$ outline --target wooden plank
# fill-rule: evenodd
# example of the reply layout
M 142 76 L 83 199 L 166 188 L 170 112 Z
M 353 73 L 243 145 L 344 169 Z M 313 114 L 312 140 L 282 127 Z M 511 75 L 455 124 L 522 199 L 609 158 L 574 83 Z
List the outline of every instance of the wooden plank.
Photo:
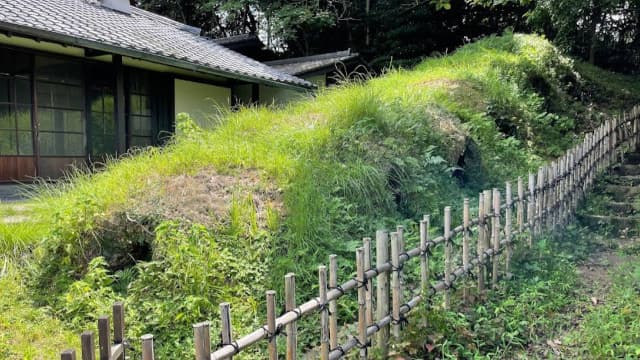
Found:
M 373 313 L 373 278 L 366 279 L 367 285 L 365 289 L 366 313 L 366 324 L 371 324 L 374 322 Z M 364 271 L 370 270 L 372 266 L 371 255 L 371 238 L 366 237 L 363 238 L 364 260 Z
M 16 156 L 0 156 L 0 182 L 19 181 L 29 181 L 36 176 L 36 162 L 34 157 Z
M 142 360 L 155 360 L 154 349 L 154 339 L 153 335 L 149 334 L 144 334 L 146 335 L 141 336 L 142 350 Z
M 95 360 L 95 348 L 94 333 L 90 331 L 84 331 L 81 335 L 82 360 Z
M 121 302 L 117 302 L 113 304 L 112 310 L 113 312 L 114 338 L 114 342 L 117 346 L 117 344 L 123 344 L 125 337 L 125 321 L 124 304 Z M 124 360 L 125 356 L 124 345 L 122 348 L 122 353 L 113 360 Z
M 275 298 L 276 294 L 275 291 L 270 290 L 266 292 L 267 316 L 267 330 L 269 334 L 268 344 L 269 360 L 278 360 L 277 343 L 276 320 L 276 309 Z
M 400 336 L 400 306 L 402 301 L 401 297 L 400 280 L 400 260 L 399 256 L 400 252 L 399 235 L 396 231 L 391 234 L 391 260 L 393 269 L 391 282 L 392 294 L 392 309 L 393 331 L 393 335 L 397 340 Z
M 492 280 L 492 285 L 494 288 L 497 287 L 499 268 L 499 256 L 497 253 L 500 248 L 500 193 L 498 189 L 493 189 L 493 207 L 492 230 L 493 247 L 494 253 L 493 257 Z
M 444 212 L 444 227 L 445 249 L 445 265 L 444 274 L 445 282 L 449 288 L 453 285 L 451 281 L 452 261 L 452 242 L 453 240 L 451 236 L 451 207 L 445 207 Z M 447 289 L 444 294 L 444 306 L 445 310 L 449 310 L 451 301 L 450 299 L 451 295 L 450 293 L 450 289 Z
M 367 333 L 366 333 L 368 324 L 366 318 L 367 314 L 366 303 L 366 292 L 365 288 L 366 286 L 364 256 L 364 248 L 358 248 L 356 251 L 356 276 L 358 280 L 358 290 L 357 294 L 358 308 L 358 341 L 360 349 L 359 354 L 360 359 L 366 360 L 368 356 L 367 341 Z
M 420 244 L 421 254 L 420 259 L 421 279 L 421 283 L 422 293 L 426 296 L 429 286 L 429 261 L 427 249 L 428 244 L 429 240 L 430 216 L 425 214 L 420 222 Z
M 230 311 L 230 304 L 226 302 L 219 304 L 220 317 L 221 321 L 221 345 L 227 345 L 232 343 L 232 327 Z M 226 359 L 232 359 L 230 357 Z
M 76 360 L 76 351 L 72 349 L 68 349 L 70 350 L 66 350 L 61 353 L 61 360 Z
M 287 341 L 287 345 L 286 360 L 297 360 L 297 325 L 295 321 L 286 325 Z M 290 273 L 285 276 L 285 311 L 292 311 L 296 308 L 295 289 L 295 274 Z
M 484 193 L 480 191 L 478 199 L 479 200 L 478 205 L 478 235 L 477 244 L 476 248 L 478 257 L 482 257 L 485 249 L 484 246 L 484 240 L 483 238 L 485 233 L 484 228 L 485 217 L 484 206 Z M 485 285 L 484 283 L 485 277 L 484 270 L 485 268 L 481 261 L 479 262 L 477 268 L 477 281 L 478 295 L 480 296 L 484 290 Z
M 376 310 L 376 319 L 379 321 L 389 314 L 389 274 L 386 272 L 382 272 L 377 275 Z M 389 240 L 387 232 L 382 230 L 376 231 L 376 263 L 378 268 L 389 261 Z M 389 351 L 388 345 L 389 337 L 389 326 L 383 326 L 378 333 L 376 344 L 382 359 L 383 358 L 387 358 Z
M 528 235 L 528 245 L 531 249 L 533 242 L 533 235 L 534 237 L 536 219 L 535 206 L 536 201 L 535 196 L 535 175 L 531 173 L 528 174 L 528 179 L 529 193 L 527 201 L 527 213 Z
M 320 349 L 320 356 L 321 360 L 329 360 L 330 345 L 329 338 L 329 314 L 327 300 L 327 271 L 326 266 L 319 266 L 318 270 L 319 278 L 319 300 L 321 308 L 321 319 L 320 324 L 321 328 Z
M 207 320 L 207 322 L 203 322 L 193 325 L 194 332 L 194 336 L 195 354 L 196 360 L 211 360 L 211 349 L 210 328 L 210 324 Z
M 109 317 L 107 316 L 100 316 L 98 320 L 98 326 L 99 360 L 110 360 L 111 350 L 110 330 Z
M 463 246 L 462 257 L 463 265 L 465 272 L 470 270 L 469 259 L 470 261 L 470 251 L 469 247 L 470 237 L 470 203 L 468 198 L 465 198 L 463 202 Z M 469 288 L 465 285 L 463 289 L 463 298 L 465 303 L 468 304 L 470 295 Z
M 511 242 L 512 240 L 512 205 L 513 207 L 512 198 L 512 190 L 510 182 L 506 182 L 506 200 L 505 223 L 505 228 L 504 232 L 507 243 L 506 248 L 505 271 L 507 278 L 511 278 L 511 262 L 513 246 Z
M 517 194 L 518 198 L 517 207 L 517 220 L 518 230 L 521 235 L 524 231 L 524 185 L 522 177 L 518 177 L 517 184 Z
M 337 300 L 333 300 L 329 301 L 329 333 L 330 349 L 334 349 L 339 345 L 338 332 L 338 321 Z M 330 255 L 329 274 L 329 289 L 335 289 L 338 285 L 338 274 L 337 255 L 333 254 Z

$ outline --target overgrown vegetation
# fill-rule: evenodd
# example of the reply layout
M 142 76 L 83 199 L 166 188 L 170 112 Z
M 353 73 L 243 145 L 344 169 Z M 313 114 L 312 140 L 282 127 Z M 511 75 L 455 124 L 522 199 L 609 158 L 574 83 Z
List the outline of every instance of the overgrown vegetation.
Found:
M 452 55 L 427 60 L 412 70 L 389 70 L 385 76 L 362 83 L 348 83 L 282 109 L 250 108 L 224 116 L 212 131 L 198 129 L 184 116 L 179 117 L 178 136 L 165 148 L 144 150 L 117 161 L 112 161 L 94 175 L 77 172 L 65 183 L 41 186 L 28 223 L 0 225 L 0 241 L 4 255 L 16 263 L 29 281 L 27 286 L 16 283 L 21 295 L 33 299 L 33 306 L 48 309 L 48 315 L 61 320 L 73 331 L 85 330 L 117 298 L 127 303 L 128 336 L 133 342 L 148 331 L 156 335 L 158 357 L 182 358 L 192 355 L 192 322 L 217 318 L 217 303 L 225 301 L 233 304 L 234 330 L 239 336 L 262 321 L 263 292 L 268 288 L 281 289 L 282 276 L 289 271 L 298 274 L 299 301 L 312 295 L 316 268 L 331 252 L 349 260 L 361 237 L 401 221 L 409 227 L 424 213 L 431 213 L 435 224 L 439 223 L 439 211 L 446 205 L 461 204 L 461 197 L 528 171 L 572 145 L 581 132 L 598 123 L 611 108 L 590 102 L 594 92 L 611 91 L 623 107 L 637 101 L 638 84 L 590 67 L 585 77 L 572 62 L 541 37 L 508 34 L 467 45 Z M 315 334 L 302 332 L 304 343 L 313 345 Z M 341 260 L 342 274 L 352 270 L 350 262 Z M 41 320 L 25 316 L 21 321 L 32 326 Z M 599 78 L 607 78 L 609 86 L 604 90 Z M 545 278 L 554 288 L 558 279 Z M 508 331 L 521 331 L 521 323 Z M 515 289 L 505 296 L 518 296 Z

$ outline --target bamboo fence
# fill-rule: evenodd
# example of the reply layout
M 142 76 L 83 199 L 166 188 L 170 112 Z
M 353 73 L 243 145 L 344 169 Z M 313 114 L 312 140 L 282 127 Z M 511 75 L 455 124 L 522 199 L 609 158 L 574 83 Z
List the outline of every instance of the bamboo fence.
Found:
M 319 295 L 297 306 L 295 300 L 295 274 L 286 274 L 284 287 L 285 309 L 281 316 L 277 316 L 275 291 L 266 291 L 267 320 L 265 325 L 238 339 L 232 339 L 230 303 L 220 304 L 221 327 L 220 332 L 221 343 L 216 350 L 211 348 L 210 322 L 193 325 L 196 360 L 230 359 L 261 342 L 266 342 L 268 351 L 264 358 L 279 359 L 277 340 L 286 335 L 286 352 L 282 356 L 288 360 L 300 358 L 297 339 L 297 322 L 301 317 L 319 316 L 319 359 L 324 360 L 339 359 L 352 352 L 357 352 L 360 359 L 369 359 L 371 347 L 375 347 L 380 357 L 386 358 L 391 334 L 397 339 L 411 311 L 421 304 L 429 304 L 433 296 L 442 292 L 445 310 L 449 308 L 456 291 L 455 285 L 466 278 L 476 278 L 477 294 L 482 294 L 504 277 L 508 278 L 514 246 L 524 242 L 529 248 L 542 233 L 555 231 L 572 221 L 575 210 L 593 185 L 597 175 L 617 162 L 628 150 L 635 150 L 639 143 L 640 107 L 636 106 L 630 112 L 607 121 L 584 137 L 583 141 L 552 162 L 529 174 L 527 179 L 518 178 L 514 195 L 511 182 L 506 182 L 504 192 L 496 188 L 479 193 L 477 217 L 471 218 L 470 199 L 463 199 L 462 225 L 452 228 L 451 206 L 444 208 L 443 235 L 430 238 L 430 215 L 425 215 L 419 226 L 419 246 L 405 251 L 404 227 L 398 226 L 394 232 L 377 231 L 375 241 L 364 237 L 362 246 L 356 250 L 356 276 L 338 285 L 337 255 L 330 255 L 329 268 L 323 265 L 318 268 Z M 105 315 L 98 320 L 99 360 L 125 360 L 124 309 L 123 303 L 115 303 L 113 309 L 114 337 L 110 339 L 109 318 Z M 357 334 L 350 334 L 344 343 L 339 343 L 337 301 L 351 291 L 357 292 L 358 317 L 344 322 L 357 324 Z M 95 360 L 94 336 L 91 331 L 81 334 L 82 360 Z M 404 265 L 415 259 L 419 260 L 419 283 L 408 289 Z M 445 256 L 443 274 L 434 275 L 429 271 L 433 251 L 441 246 Z M 153 335 L 145 335 L 141 338 L 142 360 L 154 360 Z M 462 290 L 462 301 L 470 302 L 471 290 L 467 280 Z M 75 350 L 66 350 L 60 354 L 62 360 L 76 360 Z M 372 257 L 372 242 L 375 243 L 375 267 Z

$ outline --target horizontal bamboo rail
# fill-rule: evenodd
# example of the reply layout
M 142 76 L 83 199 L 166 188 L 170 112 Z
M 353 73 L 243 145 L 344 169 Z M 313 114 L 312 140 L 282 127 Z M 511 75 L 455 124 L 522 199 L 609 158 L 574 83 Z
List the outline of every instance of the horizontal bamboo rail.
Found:
M 495 189 L 480 192 L 478 200 L 478 216 L 472 219 L 469 212 L 470 199 L 465 199 L 463 206 L 463 224 L 451 229 L 451 207 L 444 209 L 444 234 L 433 239 L 429 237 L 430 218 L 427 214 L 420 223 L 420 242 L 418 246 L 404 251 L 404 228 L 398 227 L 396 232 L 377 231 L 374 250 L 371 246 L 371 238 L 365 238 L 362 246 L 356 250 L 357 276 L 337 285 L 337 258 L 332 254 L 328 275 L 326 266 L 319 266 L 319 295 L 295 307 L 295 274 L 285 276 L 285 312 L 276 318 L 275 292 L 267 291 L 267 315 L 265 325 L 236 340 L 231 339 L 230 305 L 221 304 L 221 346 L 212 352 L 209 322 L 194 325 L 194 342 L 197 360 L 229 359 L 265 339 L 268 345 L 268 358 L 277 359 L 277 341 L 284 328 L 287 332 L 287 359 L 295 359 L 297 352 L 297 321 L 303 317 L 320 314 L 319 349 L 321 359 L 338 359 L 358 348 L 361 360 L 369 357 L 369 349 L 375 334 L 375 345 L 384 357 L 387 353 L 390 333 L 398 334 L 412 309 L 439 293 L 444 293 L 445 308 L 450 306 L 456 283 L 465 278 L 477 276 L 477 294 L 481 296 L 487 289 L 487 284 L 495 286 L 501 277 L 508 277 L 512 252 L 517 242 L 524 239 L 527 246 L 531 247 L 535 238 L 544 232 L 557 230 L 572 220 L 575 211 L 600 172 L 611 167 L 625 151 L 637 148 L 639 142 L 640 107 L 634 107 L 631 112 L 607 121 L 584 137 L 583 141 L 552 162 L 539 168 L 537 173 L 530 173 L 527 179 L 517 178 L 517 194 L 513 197 L 511 182 L 505 183 L 505 190 Z M 344 344 L 338 344 L 336 302 L 345 294 L 355 290 L 358 294 L 357 334 L 352 334 Z M 99 323 L 100 360 L 124 359 L 124 311 L 116 313 L 114 305 L 114 325 L 118 326 L 114 336 L 114 345 L 108 339 L 108 318 L 100 318 Z M 420 283 L 408 288 L 403 275 L 404 266 L 412 259 L 419 259 Z M 445 256 L 445 270 L 432 279 L 429 265 L 433 250 L 443 245 Z M 153 337 L 145 334 L 142 338 L 143 360 L 153 359 Z M 93 349 L 93 333 L 82 333 L 82 359 L 95 359 L 84 352 Z M 70 350 L 61 353 L 63 360 L 76 355 Z M 460 249 L 462 263 L 458 265 L 454 250 Z M 471 289 L 464 288 L 464 298 L 467 302 Z M 477 235 L 477 246 L 470 238 Z M 462 238 L 462 245 L 456 244 L 457 238 Z M 372 249 L 376 256 L 372 262 Z

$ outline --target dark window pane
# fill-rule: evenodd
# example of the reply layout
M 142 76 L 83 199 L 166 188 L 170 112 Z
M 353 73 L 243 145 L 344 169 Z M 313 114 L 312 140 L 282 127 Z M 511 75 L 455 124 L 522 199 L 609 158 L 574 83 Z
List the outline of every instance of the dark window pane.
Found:
M 75 132 L 84 133 L 82 118 L 82 111 L 70 111 L 61 111 L 63 118 L 63 127 L 64 131 L 69 132 Z
M 132 114 L 140 114 L 141 110 L 141 97 L 140 95 L 132 94 L 130 96 L 129 113 Z
M 40 106 L 51 107 L 57 107 L 79 109 L 83 109 L 83 101 L 82 90 L 80 87 L 57 84 L 52 84 L 39 82 L 37 86 L 38 99 L 38 103 Z
M 104 116 L 104 128 L 105 134 L 111 135 L 115 135 L 115 118 L 113 113 L 105 113 Z
M 0 102 L 9 102 L 10 100 L 10 92 L 11 94 L 10 87 L 10 79 L 6 77 L 0 77 Z
M 111 136 L 98 136 L 92 138 L 92 154 L 95 155 L 114 154 L 116 151 L 115 141 L 115 137 Z
M 19 145 L 18 149 L 19 155 L 33 155 L 33 139 L 31 131 L 18 131 L 18 141 Z
M 50 109 L 38 108 L 38 113 L 37 115 L 39 126 L 40 131 L 54 131 L 55 129 L 54 114 L 55 110 Z
M 0 155 L 17 155 L 16 135 L 15 131 L 4 131 L 0 130 Z
M 143 147 L 150 146 L 152 145 L 152 141 L 151 137 L 146 137 L 132 136 L 130 139 L 130 147 Z
M 12 106 L 8 105 L 0 105 L 0 129 L 10 130 L 14 130 L 16 126 L 15 119 L 15 115 L 12 110 Z
M 99 112 L 93 112 L 90 114 L 91 128 L 92 134 L 95 136 L 101 136 L 104 134 L 105 130 L 104 126 L 103 113 Z
M 151 136 L 151 130 L 152 132 L 151 123 L 151 117 L 135 116 L 130 116 L 130 132 L 132 135 L 143 136 Z
M 139 114 L 149 116 L 151 115 L 151 111 L 150 98 L 149 96 L 142 96 L 141 99 L 141 113 Z
M 19 74 L 30 74 L 31 56 L 27 54 L 22 53 L 4 49 L 0 53 L 0 74 L 18 75 Z
M 22 79 L 18 78 L 15 80 L 16 92 L 16 103 L 21 104 L 32 104 L 31 95 L 31 81 L 28 79 Z
M 84 156 L 84 135 L 80 134 L 54 133 L 42 132 L 40 134 L 40 151 L 43 156 Z
M 20 130 L 29 130 L 29 132 L 32 128 L 31 123 L 31 107 L 29 106 L 17 106 L 17 111 L 16 115 L 17 121 L 17 128 Z
M 60 59 L 37 56 L 36 59 L 36 75 L 37 79 L 61 83 L 80 85 L 81 84 L 82 76 L 82 67 L 80 63 L 72 62 Z
M 94 112 L 100 112 L 104 111 L 103 100 L 102 95 L 99 93 L 92 91 L 91 91 L 88 96 L 89 96 L 90 110 Z

